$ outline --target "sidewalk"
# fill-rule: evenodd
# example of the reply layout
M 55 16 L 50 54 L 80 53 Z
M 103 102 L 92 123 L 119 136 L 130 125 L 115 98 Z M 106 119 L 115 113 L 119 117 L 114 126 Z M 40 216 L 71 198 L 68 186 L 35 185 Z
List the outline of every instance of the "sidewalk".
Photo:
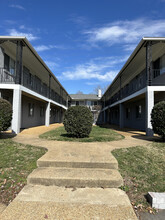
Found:
M 129 200 L 126 194 L 118 188 L 122 183 L 122 179 L 118 171 L 118 164 L 116 160 L 110 152 L 114 149 L 119 148 L 124 148 L 141 145 L 146 145 L 150 143 L 150 140 L 146 139 L 143 134 L 132 134 L 124 131 L 117 131 L 121 134 L 125 136 L 125 139 L 119 141 L 107 142 L 84 143 L 78 142 L 68 142 L 50 141 L 38 138 L 39 135 L 47 131 L 62 125 L 56 124 L 49 127 L 42 126 L 24 130 L 12 140 L 20 143 L 43 147 L 48 149 L 47 153 L 40 158 L 37 162 L 38 168 L 31 173 L 28 178 L 28 183 L 11 204 L 5 210 L 0 217 L 0 219 L 7 220 L 24 219 L 29 220 L 33 219 L 37 220 L 46 219 L 94 219 L 127 220 L 137 220 Z M 137 137 L 131 137 L 134 135 Z

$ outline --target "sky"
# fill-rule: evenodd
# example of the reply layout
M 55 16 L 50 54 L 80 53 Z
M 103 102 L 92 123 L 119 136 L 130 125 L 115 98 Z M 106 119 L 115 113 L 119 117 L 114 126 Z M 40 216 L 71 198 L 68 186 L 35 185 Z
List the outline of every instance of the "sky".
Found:
M 41 57 L 64 87 L 68 93 L 73 94 L 80 91 L 86 94 L 93 93 L 99 85 L 104 89 L 109 85 L 120 70 L 137 45 L 140 41 L 142 37 L 165 37 L 165 0 L 98 0 L 0 0 L 0 6 L 1 10 L 0 17 L 0 35 L 15 36 L 26 36 L 29 41 Z

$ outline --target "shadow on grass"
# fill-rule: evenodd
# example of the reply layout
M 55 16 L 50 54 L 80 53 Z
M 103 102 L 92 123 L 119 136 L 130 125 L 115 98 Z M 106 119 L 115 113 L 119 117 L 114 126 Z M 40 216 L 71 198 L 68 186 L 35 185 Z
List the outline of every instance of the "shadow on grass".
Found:
M 15 137 L 17 135 L 15 133 L 11 132 L 0 132 L 0 139 L 10 139 Z
M 124 132 L 130 133 L 132 138 L 143 140 L 152 141 L 150 142 L 164 143 L 165 141 L 159 136 L 155 135 L 150 137 L 151 136 L 146 136 L 144 129 L 143 131 L 141 130 L 130 128 L 120 128 L 120 127 L 116 125 L 107 124 L 103 124 L 101 125 L 97 125 L 102 128 L 111 129 L 115 131 Z

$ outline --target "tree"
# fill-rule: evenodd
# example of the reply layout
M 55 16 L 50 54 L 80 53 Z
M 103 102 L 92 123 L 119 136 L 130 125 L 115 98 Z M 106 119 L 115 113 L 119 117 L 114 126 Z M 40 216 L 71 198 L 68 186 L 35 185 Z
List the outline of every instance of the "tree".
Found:
M 83 94 L 83 92 L 79 90 L 76 94 Z

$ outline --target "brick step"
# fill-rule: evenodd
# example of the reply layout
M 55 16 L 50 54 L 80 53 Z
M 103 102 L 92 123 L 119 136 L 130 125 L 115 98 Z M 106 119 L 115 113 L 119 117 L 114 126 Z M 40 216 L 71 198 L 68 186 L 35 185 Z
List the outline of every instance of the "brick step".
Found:
M 28 181 L 27 179 L 28 184 L 38 185 L 53 186 L 51 185 L 70 187 L 97 187 L 112 188 L 116 188 L 120 187 L 123 183 L 123 180 L 120 174 L 117 170 L 113 169 L 101 169 L 79 168 L 60 168 L 48 167 L 46 168 L 38 168 L 33 171 L 28 177 Z

